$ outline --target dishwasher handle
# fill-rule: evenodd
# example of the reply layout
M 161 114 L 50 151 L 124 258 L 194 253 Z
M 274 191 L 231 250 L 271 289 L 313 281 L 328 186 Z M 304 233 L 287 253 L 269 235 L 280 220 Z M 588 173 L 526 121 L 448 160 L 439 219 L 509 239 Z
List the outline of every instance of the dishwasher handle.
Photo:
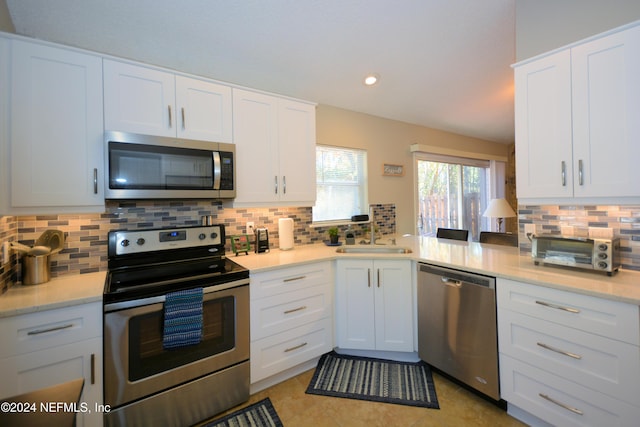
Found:
M 462 281 L 454 279 L 449 278 L 444 276 L 441 276 L 441 280 L 445 285 L 454 287 L 459 288 L 462 286 Z
M 485 276 L 478 274 L 442 267 L 432 265 L 423 263 L 418 263 L 418 273 L 424 273 L 436 275 L 441 277 L 441 281 L 446 285 L 456 287 L 460 287 L 465 284 L 480 286 L 492 289 L 495 289 L 495 278 L 490 276 Z

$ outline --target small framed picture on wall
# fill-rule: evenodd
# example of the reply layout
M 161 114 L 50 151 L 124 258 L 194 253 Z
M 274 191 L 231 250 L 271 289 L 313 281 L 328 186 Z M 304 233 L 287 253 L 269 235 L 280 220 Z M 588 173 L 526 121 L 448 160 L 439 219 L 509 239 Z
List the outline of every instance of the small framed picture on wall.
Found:
M 402 165 L 388 164 L 383 164 L 382 172 L 383 176 L 389 176 L 400 177 L 404 176 L 404 166 Z

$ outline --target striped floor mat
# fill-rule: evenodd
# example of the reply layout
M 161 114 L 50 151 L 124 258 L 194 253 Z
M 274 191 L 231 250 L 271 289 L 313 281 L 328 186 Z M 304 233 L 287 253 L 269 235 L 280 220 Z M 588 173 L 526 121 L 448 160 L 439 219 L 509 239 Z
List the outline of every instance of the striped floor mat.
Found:
M 274 408 L 269 398 L 263 400 L 232 413 L 220 419 L 208 423 L 203 427 L 284 427 Z
M 425 362 L 399 362 L 387 360 L 341 355 L 332 351 L 322 356 L 306 392 L 312 394 L 340 397 L 438 409 L 439 406 L 430 369 Z

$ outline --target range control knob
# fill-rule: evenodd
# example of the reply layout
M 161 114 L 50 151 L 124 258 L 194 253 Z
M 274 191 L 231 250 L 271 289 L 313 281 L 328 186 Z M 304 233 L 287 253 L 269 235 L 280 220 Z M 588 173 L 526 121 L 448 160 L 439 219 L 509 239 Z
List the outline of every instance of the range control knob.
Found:
M 138 238 L 136 242 L 139 245 L 144 245 L 145 243 L 145 239 L 143 238 Z
M 602 261 L 601 260 L 598 264 L 599 268 L 604 269 L 606 269 L 608 265 L 606 262 Z
M 210 235 L 211 239 L 216 239 L 218 236 L 218 234 L 214 232 L 213 231 Z
M 598 256 L 598 258 L 603 260 L 608 258 L 608 255 L 605 253 L 599 253 Z
M 125 239 L 120 242 L 120 245 L 124 247 L 128 247 L 130 243 L 131 242 L 127 239 Z
M 204 240 L 206 237 L 207 236 L 203 233 L 200 233 L 198 237 L 200 240 Z
M 608 247 L 608 245 L 604 243 L 602 243 L 598 245 L 598 250 L 603 251 L 607 251 Z

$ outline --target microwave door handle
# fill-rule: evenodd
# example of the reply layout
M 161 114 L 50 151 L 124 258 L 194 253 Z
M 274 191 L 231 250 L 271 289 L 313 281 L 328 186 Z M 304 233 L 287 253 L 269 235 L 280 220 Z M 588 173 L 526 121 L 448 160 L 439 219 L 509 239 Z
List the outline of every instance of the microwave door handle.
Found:
M 221 166 L 220 153 L 218 152 L 213 152 L 213 185 L 213 189 L 216 190 L 220 189 L 221 173 Z

